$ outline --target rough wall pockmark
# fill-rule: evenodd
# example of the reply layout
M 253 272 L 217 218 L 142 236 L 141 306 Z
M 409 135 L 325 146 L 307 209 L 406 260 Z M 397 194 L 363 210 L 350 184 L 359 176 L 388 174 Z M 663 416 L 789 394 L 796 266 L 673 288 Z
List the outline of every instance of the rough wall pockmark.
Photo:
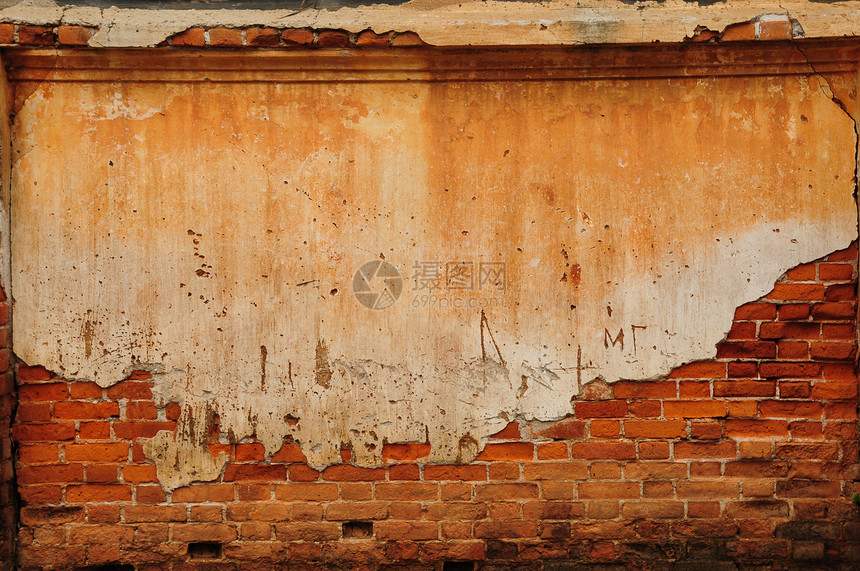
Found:
M 858 235 L 854 188 L 855 123 L 831 96 L 855 95 L 856 69 L 827 61 L 828 79 L 814 72 L 799 53 L 776 62 L 779 74 L 720 60 L 718 50 L 655 53 L 645 66 L 632 48 L 613 69 L 595 52 L 523 51 L 422 54 L 213 55 L 188 58 L 117 52 L 19 55 L 28 66 L 12 73 L 16 92 L 13 143 L 12 250 L 16 356 L 70 379 L 89 379 L 108 387 L 136 368 L 153 372 L 160 399 L 182 404 L 179 437 L 163 432 L 145 446 L 167 488 L 217 476 L 225 458 L 214 459 L 203 442 L 214 417 L 233 442 L 254 434 L 273 453 L 288 438 L 296 439 L 314 467 L 335 463 L 346 445 L 359 465 L 377 465 L 383 442 L 431 442 L 431 461 L 471 461 L 486 438 L 515 418 L 550 420 L 572 413 L 570 401 L 589 381 L 657 378 L 680 364 L 710 357 L 730 326 L 735 307 L 764 295 L 785 270 L 846 246 Z

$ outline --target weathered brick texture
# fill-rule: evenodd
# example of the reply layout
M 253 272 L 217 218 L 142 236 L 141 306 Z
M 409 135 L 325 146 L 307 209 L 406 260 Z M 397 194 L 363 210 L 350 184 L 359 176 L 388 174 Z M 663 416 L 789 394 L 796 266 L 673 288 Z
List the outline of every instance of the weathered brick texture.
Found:
M 18 367 L 20 403 L 13 432 L 19 446 L 18 481 L 22 502 L 18 560 L 23 569 L 130 563 L 141 569 L 257 569 L 290 562 L 290 569 L 330 567 L 440 569 L 444 561 L 476 562 L 483 569 L 568 569 L 591 565 L 609 568 L 665 568 L 667 563 L 715 568 L 860 567 L 860 508 L 852 500 L 858 478 L 858 385 L 855 371 L 856 247 L 791 270 L 766 297 L 738 308 L 731 331 L 717 349 L 716 359 L 678 367 L 661 381 L 591 384 L 574 404 L 575 415 L 555 423 L 515 422 L 495 436 L 474 463 L 444 466 L 427 464 L 428 444 L 387 444 L 382 468 L 359 468 L 346 461 L 318 472 L 308 466 L 298 445 L 288 444 L 271 457 L 257 442 L 227 443 L 225 436 L 213 435 L 212 452 L 227 451 L 231 459 L 219 481 L 194 484 L 166 494 L 157 481 L 155 467 L 142 453 L 142 442 L 160 430 L 173 430 L 179 411 L 177 405 L 155 406 L 146 374 L 138 374 L 109 388 L 61 379 L 38 367 Z M 188 545 L 208 541 L 222 546 L 215 562 L 195 558 Z
M 14 562 L 14 550 L 17 503 L 16 487 L 14 477 L 14 463 L 12 439 L 10 429 L 15 407 L 15 384 L 10 365 L 11 349 L 10 322 L 10 307 L 4 292 L 0 288 L 0 569 L 10 569 Z

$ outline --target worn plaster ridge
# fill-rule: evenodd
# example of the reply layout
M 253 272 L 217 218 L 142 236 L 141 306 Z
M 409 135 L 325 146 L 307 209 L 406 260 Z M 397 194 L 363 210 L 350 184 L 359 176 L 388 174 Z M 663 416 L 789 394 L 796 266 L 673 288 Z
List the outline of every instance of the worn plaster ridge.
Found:
M 52 2 L 21 2 L 0 11 L 0 22 L 40 26 L 75 25 L 93 27 L 97 31 L 88 42 L 91 47 L 139 47 L 156 46 L 172 36 L 194 27 L 246 28 L 251 27 L 340 29 L 353 33 L 368 29 L 375 31 L 416 32 L 426 43 L 443 46 L 462 45 L 567 45 L 624 43 L 679 42 L 693 34 L 696 28 L 723 29 L 737 22 L 766 22 L 774 14 L 792 12 L 809 37 L 840 37 L 860 34 L 860 23 L 855 2 L 820 3 L 799 1 L 789 4 L 761 3 L 750 0 L 728 0 L 721 4 L 703 6 L 678 0 L 631 5 L 619 0 L 558 0 L 537 7 L 531 2 L 471 1 L 454 5 L 435 0 L 394 5 L 363 5 L 319 10 L 312 4 L 297 9 L 173 9 L 107 8 L 60 6 Z

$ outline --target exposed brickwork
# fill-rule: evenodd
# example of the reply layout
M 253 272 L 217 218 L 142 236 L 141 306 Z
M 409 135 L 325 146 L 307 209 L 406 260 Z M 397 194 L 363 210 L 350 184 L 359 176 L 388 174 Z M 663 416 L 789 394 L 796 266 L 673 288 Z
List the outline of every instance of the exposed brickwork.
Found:
M 474 463 L 445 466 L 427 464 L 428 444 L 386 444 L 383 468 L 360 468 L 345 462 L 320 471 L 308 467 L 298 445 L 288 444 L 270 458 L 256 441 L 233 443 L 213 434 L 212 452 L 226 451 L 232 459 L 217 482 L 195 484 L 166 493 L 157 482 L 155 466 L 142 454 L 142 442 L 160 430 L 173 430 L 178 406 L 155 407 L 146 373 L 107 388 L 59 379 L 39 367 L 18 367 L 20 403 L 14 433 L 19 445 L 18 479 L 22 499 L 19 563 L 25 570 L 132 562 L 140 569 L 187 568 L 189 542 L 216 542 L 222 546 L 218 569 L 267 568 L 274 562 L 320 567 L 439 569 L 443 561 L 476 561 L 481 569 L 559 569 L 602 564 L 639 569 L 675 561 L 693 565 L 781 568 L 789 566 L 860 565 L 860 508 L 852 502 L 858 471 L 858 385 L 855 371 L 856 247 L 791 270 L 767 297 L 737 309 L 733 325 L 714 360 L 682 366 L 660 381 L 589 384 L 571 417 L 554 423 L 513 423 L 495 436 Z
M 15 386 L 13 374 L 10 367 L 11 350 L 10 317 L 10 307 L 4 292 L 0 288 L 0 569 L 10 569 L 14 561 L 14 549 L 17 508 L 17 495 L 14 474 L 14 464 L 13 445 L 10 430 L 15 408 Z

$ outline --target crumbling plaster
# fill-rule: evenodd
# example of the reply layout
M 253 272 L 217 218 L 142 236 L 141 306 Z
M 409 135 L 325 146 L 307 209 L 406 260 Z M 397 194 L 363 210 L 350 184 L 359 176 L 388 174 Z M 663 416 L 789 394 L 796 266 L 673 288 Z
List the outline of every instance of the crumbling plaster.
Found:
M 396 5 L 367 3 L 337 8 L 318 8 L 316 3 L 309 2 L 283 9 L 219 9 L 216 3 L 179 8 L 166 4 L 153 4 L 149 8 L 98 7 L 91 4 L 58 3 L 51 0 L 26 0 L 7 4 L 0 12 L 0 21 L 36 25 L 78 25 L 98 28 L 89 43 L 94 47 L 153 47 L 175 34 L 195 26 L 240 28 L 254 26 L 329 29 L 343 29 L 355 33 L 369 28 L 379 33 L 393 30 L 417 32 L 426 43 L 439 46 L 462 45 L 555 45 L 681 42 L 700 27 L 718 31 L 732 24 L 763 18 L 788 18 L 798 23 L 796 34 L 809 38 L 855 36 L 859 34 L 858 2 L 777 2 L 749 0 L 730 0 L 714 3 L 703 3 L 675 0 L 660 2 L 632 2 L 625 0 L 557 0 L 549 2 L 416 0 Z
M 140 82 L 143 55 L 46 55 L 53 72 L 17 66 L 12 211 L 16 354 L 26 362 L 109 386 L 137 367 L 153 371 L 159 398 L 184 407 L 177 434 L 162 432 L 145 446 L 167 488 L 215 477 L 224 465 L 205 448 L 215 414 L 224 437 L 236 442 L 253 435 L 274 453 L 288 437 L 297 440 L 315 467 L 338 462 L 340 447 L 349 446 L 359 465 L 377 465 L 383 442 L 431 442 L 433 462 L 470 461 L 487 437 L 514 418 L 549 420 L 564 417 L 585 381 L 654 378 L 685 362 L 709 358 L 731 324 L 734 307 L 765 294 L 784 270 L 842 247 L 856 238 L 854 122 L 832 97 L 856 100 L 856 67 L 823 61 L 829 81 L 786 51 L 761 57 L 771 65 L 799 66 L 800 73 L 712 76 L 702 69 L 653 67 L 648 78 L 612 77 L 591 80 L 587 63 L 566 81 L 552 77 L 571 58 L 546 57 L 539 78 L 522 63 L 535 61 L 535 53 L 490 54 L 495 70 L 465 80 L 458 74 L 483 60 L 448 54 L 448 66 L 424 71 L 423 55 L 353 55 L 348 70 L 332 71 L 343 55 L 214 57 L 182 70 L 183 55 L 158 60 L 172 80 Z M 415 261 L 505 262 L 507 277 L 502 306 L 426 307 L 411 280 Z M 353 295 L 354 273 L 364 262 L 383 259 L 397 267 L 404 279 L 403 296 L 388 309 L 368 310 Z M 110 60 L 111 81 L 96 80 Z M 497 296 L 472 291 L 464 299 Z

